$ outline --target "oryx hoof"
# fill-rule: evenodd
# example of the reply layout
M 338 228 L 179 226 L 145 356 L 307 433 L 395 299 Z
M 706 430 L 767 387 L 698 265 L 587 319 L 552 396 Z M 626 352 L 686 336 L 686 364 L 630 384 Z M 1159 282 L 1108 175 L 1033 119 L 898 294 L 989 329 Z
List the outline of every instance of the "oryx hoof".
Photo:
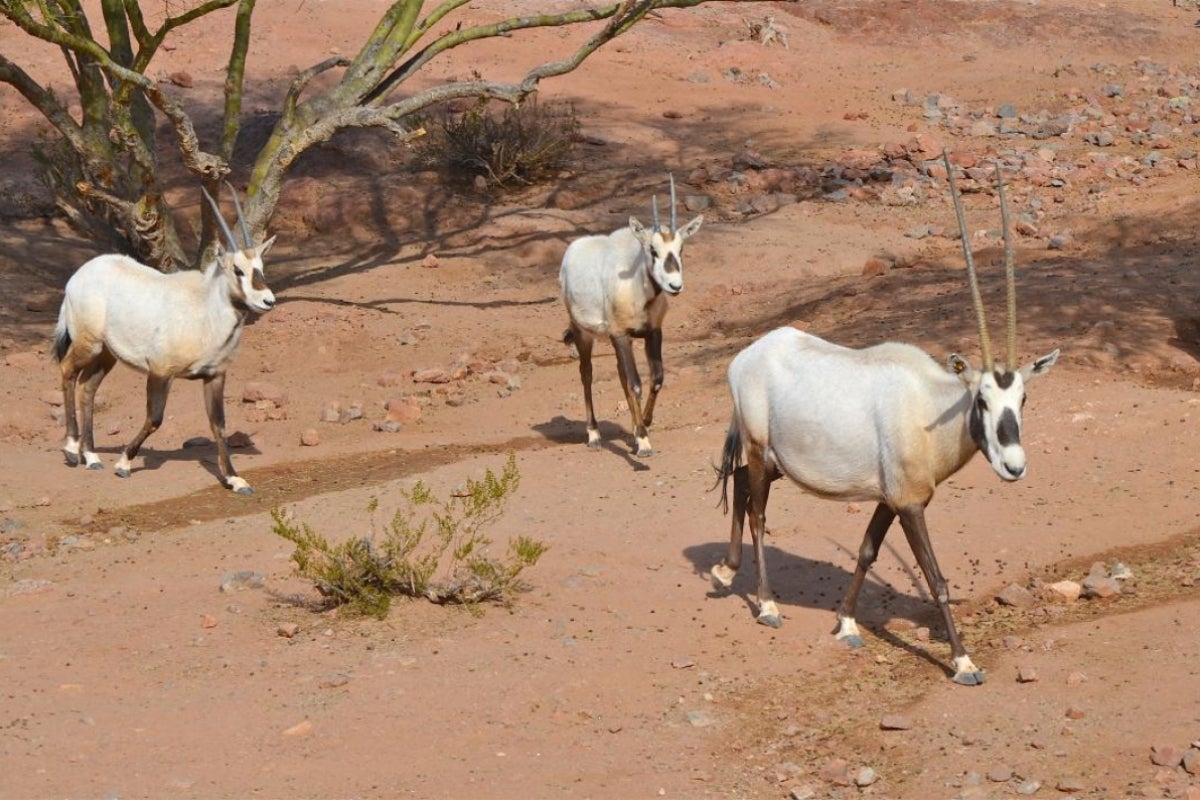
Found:
M 985 676 L 982 670 L 977 670 L 970 672 L 962 672 L 956 673 L 953 677 L 953 681 L 959 685 L 970 686 L 982 685 L 985 681 Z
M 63 453 L 67 465 L 73 467 L 77 466 L 80 462 L 80 458 L 79 454 L 64 450 Z
M 720 591 L 728 590 L 731 586 L 736 575 L 736 571 L 722 563 L 713 567 L 710 571 L 710 581 L 715 590 Z
M 636 442 L 636 456 L 639 458 L 647 458 L 653 456 L 654 450 L 648 439 L 638 439 Z
M 124 478 L 130 477 L 130 472 L 129 468 L 119 467 L 115 469 L 114 473 L 117 477 Z M 102 468 L 102 465 L 89 465 L 89 469 L 98 468 Z
M 782 618 L 776 613 L 761 613 L 756 617 L 756 621 L 760 624 L 776 629 L 781 628 L 782 624 Z
M 87 469 L 92 470 L 100 470 L 104 469 L 103 463 L 99 461 L 94 461 L 87 464 Z
M 252 495 L 253 491 L 250 485 L 242 478 L 234 476 L 227 479 L 226 486 L 231 490 L 240 495 Z
M 841 637 L 837 640 L 851 648 L 861 648 L 866 644 L 860 635 L 854 634 Z
M 602 441 L 598 438 L 596 439 L 591 439 L 587 442 L 587 446 L 589 450 L 595 451 L 599 451 L 602 446 Z

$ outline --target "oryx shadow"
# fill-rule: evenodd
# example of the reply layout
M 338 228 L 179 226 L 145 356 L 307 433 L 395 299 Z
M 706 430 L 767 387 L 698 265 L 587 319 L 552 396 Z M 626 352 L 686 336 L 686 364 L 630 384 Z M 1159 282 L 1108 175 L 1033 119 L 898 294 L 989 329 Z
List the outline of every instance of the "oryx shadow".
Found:
M 786 616 L 786 607 L 811 609 L 829 615 L 831 638 L 837 631 L 836 611 L 853 577 L 853 572 L 829 562 L 796 555 L 768 543 L 764 549 L 768 578 L 774 598 Z M 947 641 L 938 608 L 925 592 L 923 580 L 917 584 L 918 596 L 900 592 L 884 584 L 869 571 L 856 605 L 856 621 L 864 632 L 933 664 L 950 676 L 954 671 L 936 655 L 899 637 L 885 627 L 893 620 L 902 619 L 930 629 L 932 637 L 941 642 Z M 741 565 L 730 587 L 719 589 L 711 583 L 710 570 L 726 556 L 728 541 L 710 542 L 685 548 L 682 554 L 691 561 L 696 575 L 703 578 L 708 587 L 706 596 L 711 599 L 738 597 L 747 610 L 746 625 L 756 625 L 758 578 L 751 538 L 748 529 L 743 543 Z M 782 630 L 787 631 L 786 618 Z
M 166 464 L 176 462 L 197 464 L 221 484 L 224 480 L 217 463 L 217 449 L 214 440 L 201 436 L 203 442 L 192 439 L 186 444 L 174 449 L 160 448 L 144 445 L 131 463 L 130 479 L 141 472 L 156 472 Z M 115 475 L 114 466 L 124 451 L 126 443 L 96 446 L 96 452 L 105 456 L 102 470 L 94 470 Z M 261 455 L 262 451 L 254 444 L 246 447 L 230 448 L 230 456 L 234 460 L 236 469 L 239 455 Z M 72 468 L 87 471 L 86 467 L 81 464 Z
M 635 437 L 619 424 L 608 421 L 597 421 L 601 439 L 599 451 L 606 451 L 624 459 L 633 471 L 648 471 L 651 467 L 643 460 L 638 458 L 635 453 Z M 530 428 L 545 438 L 558 444 L 574 446 L 586 449 L 587 435 L 585 420 L 571 420 L 560 414 L 547 421 L 535 424 Z

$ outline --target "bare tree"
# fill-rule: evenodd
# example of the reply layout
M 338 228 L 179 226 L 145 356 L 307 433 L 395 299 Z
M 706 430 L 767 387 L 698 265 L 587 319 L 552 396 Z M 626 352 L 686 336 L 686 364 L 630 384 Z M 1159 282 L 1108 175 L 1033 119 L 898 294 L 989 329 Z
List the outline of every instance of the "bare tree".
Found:
M 99 19 L 91 20 L 82 0 L 0 0 L 0 14 L 29 36 L 59 47 L 70 71 L 81 112 L 78 119 L 68 112 L 68 105 L 47 85 L 39 84 L 19 63 L 20 37 L 0 40 L 0 80 L 13 86 L 61 135 L 61 145 L 44 158 L 60 210 L 76 225 L 98 237 L 115 232 L 132 254 L 167 271 L 199 261 L 200 248 L 188 256 L 164 197 L 155 125 L 164 118 L 174 133 L 174 146 L 185 168 L 213 193 L 227 173 L 239 132 L 247 53 L 253 42 L 251 23 L 256 0 L 207 0 L 180 10 L 166 2 L 166 15 L 152 30 L 138 0 L 99 0 Z M 244 215 L 255 240 L 262 237 L 275 209 L 286 172 L 303 152 L 346 128 L 380 127 L 405 140 L 420 134 L 408 121 L 432 106 L 463 98 L 482 98 L 518 103 L 536 91 L 541 80 L 573 71 L 600 47 L 631 29 L 654 10 L 695 6 L 709 0 L 631 0 L 561 12 L 518 16 L 487 24 L 451 23 L 469 4 L 469 0 L 444 0 L 425 9 L 422 0 L 399 0 L 388 6 L 354 57 L 332 57 L 302 70 L 288 89 L 271 135 L 258 153 L 249 180 Z M 214 12 L 236 5 L 224 91 L 224 108 L 219 137 L 205 148 L 183 103 L 146 73 L 169 33 Z M 563 58 L 536 64 L 519 81 L 503 82 L 475 76 L 408 93 L 396 91 L 438 56 L 476 42 L 529 29 L 591 24 L 592 34 Z M 206 247 L 215 233 L 211 211 L 201 205 L 204 221 L 200 243 Z M 323 90 L 313 88 L 314 77 L 338 69 L 341 79 Z

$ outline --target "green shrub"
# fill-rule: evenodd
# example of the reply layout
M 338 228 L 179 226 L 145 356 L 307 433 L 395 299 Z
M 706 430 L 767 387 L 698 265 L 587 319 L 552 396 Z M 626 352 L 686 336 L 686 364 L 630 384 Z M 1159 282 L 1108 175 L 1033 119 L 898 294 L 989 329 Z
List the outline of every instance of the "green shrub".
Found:
M 328 607 L 345 607 L 349 612 L 382 618 L 387 615 L 393 596 L 424 597 L 435 603 L 473 606 L 486 601 L 506 603 L 524 586 L 519 577 L 524 569 L 534 565 L 547 548 L 543 543 L 522 535 L 511 540 L 503 557 L 494 556 L 483 528 L 501 516 L 508 499 L 520 485 L 515 456 L 511 454 L 499 476 L 488 469 L 481 481 L 469 480 L 447 500 L 438 500 L 421 481 L 402 493 L 404 505 L 381 532 L 376 530 L 374 515 L 379 502 L 373 499 L 368 509 L 371 522 L 369 535 L 333 545 L 305 523 L 295 523 L 281 508 L 272 509 L 273 532 L 296 545 L 292 557 L 299 575 L 314 582 Z
M 508 105 L 497 115 L 484 100 L 466 112 L 446 112 L 425 125 L 429 133 L 417 145 L 418 160 L 427 168 L 442 171 L 454 178 L 469 180 L 490 189 L 511 189 L 535 184 L 554 176 L 568 161 L 578 140 L 580 126 L 573 107 L 566 104 L 541 104 L 534 100 L 518 105 Z

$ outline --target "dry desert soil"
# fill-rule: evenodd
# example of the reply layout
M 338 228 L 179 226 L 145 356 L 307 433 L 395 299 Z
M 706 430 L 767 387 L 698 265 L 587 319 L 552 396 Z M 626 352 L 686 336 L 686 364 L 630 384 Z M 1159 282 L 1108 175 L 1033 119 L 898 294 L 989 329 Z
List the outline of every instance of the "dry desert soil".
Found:
M 64 282 L 97 249 L 48 214 L 28 153 L 42 127 L 8 86 L 0 93 L 0 656 L 0 797 L 833 798 L 1200 797 L 1200 602 L 1200 272 L 1200 30 L 1195 2 L 815 0 L 798 3 L 715 3 L 657 14 L 569 75 L 545 83 L 540 100 L 572 102 L 585 134 L 571 165 L 551 184 L 497 198 L 439 184 L 400 146 L 366 134 L 341 136 L 303 157 L 285 189 L 266 270 L 280 305 L 248 327 L 226 390 L 237 466 L 257 491 L 240 497 L 219 488 L 198 385 L 180 383 L 130 479 L 117 480 L 110 467 L 143 415 L 142 377 L 122 367 L 102 387 L 96 428 L 107 471 L 68 469 L 61 454 L 61 396 L 48 345 Z M 1015 222 L 1021 360 L 1061 347 L 1059 365 L 1032 385 L 1025 415 L 1028 478 L 1003 485 L 979 457 L 941 487 L 927 515 L 962 633 L 988 681 L 972 689 L 951 683 L 943 624 L 901 535 L 888 540 L 859 603 L 867 645 L 853 652 L 833 641 L 834 607 L 848 583 L 871 506 L 818 500 L 780 483 L 771 497 L 767 559 L 785 624 L 778 630 L 756 625 L 751 555 L 730 592 L 713 592 L 707 573 L 726 550 L 728 525 L 711 487 L 730 412 L 724 369 L 734 354 L 768 329 L 790 324 L 853 347 L 896 338 L 944 356 L 979 353 L 952 211 L 935 160 L 945 146 L 965 169 L 970 238 L 995 326 L 1003 309 L 996 198 L 986 177 L 991 158 L 1005 164 Z M 473 614 L 420 601 L 399 602 L 383 622 L 313 610 L 314 588 L 294 574 L 290 544 L 273 534 L 269 511 L 278 507 L 336 540 L 370 533 L 372 499 L 389 515 L 417 479 L 444 495 L 512 455 L 522 482 L 491 537 L 531 536 L 550 545 L 513 604 Z M 618 228 L 665 196 L 667 173 L 679 180 L 681 216 L 706 215 L 686 251 L 685 288 L 666 317 L 666 380 L 647 458 L 636 458 L 610 346 L 598 347 L 596 397 L 605 446 L 586 449 L 578 368 L 564 344 L 557 266 L 571 238 Z M 360 42 L 382 8 L 366 0 L 259 3 L 246 137 L 261 136 L 295 71 Z M 157 66 L 164 77 L 186 70 L 191 87 L 168 86 L 194 107 L 218 102 L 228 16 L 203 31 L 183 30 Z M 466 60 L 432 62 L 427 80 L 518 69 L 570 44 L 570 34 L 546 31 L 492 42 Z M 1055 602 L 1043 587 L 1121 562 L 1132 573 L 1112 596 Z M 48 80 L 61 65 L 0 24 L 0 50 Z M 528 0 L 483 0 L 465 11 L 478 21 L 546 7 Z M 406 398 L 418 418 L 381 432 L 387 401 Z M 1032 590 L 1028 607 L 1001 605 L 995 597 L 1012 584 Z M 333 402 L 364 412 L 346 423 L 320 421 Z M 221 588 L 238 572 L 262 575 L 261 587 Z M 448 384 L 415 381 L 430 369 L 451 373 Z M 197 202 L 181 177 L 180 204 Z

